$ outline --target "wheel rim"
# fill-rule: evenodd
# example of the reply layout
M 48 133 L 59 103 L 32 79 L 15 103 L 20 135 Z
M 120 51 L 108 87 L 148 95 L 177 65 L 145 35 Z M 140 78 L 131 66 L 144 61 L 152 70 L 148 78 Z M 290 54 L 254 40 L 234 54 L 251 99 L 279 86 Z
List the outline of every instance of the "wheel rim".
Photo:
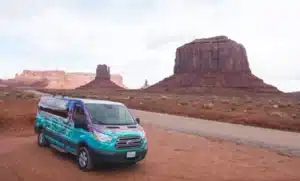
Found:
M 41 132 L 39 135 L 39 143 L 42 143 L 40 144 L 44 143 L 44 134 Z
M 81 151 L 79 155 L 79 163 L 81 167 L 85 167 L 87 164 L 88 160 L 87 153 L 85 151 Z

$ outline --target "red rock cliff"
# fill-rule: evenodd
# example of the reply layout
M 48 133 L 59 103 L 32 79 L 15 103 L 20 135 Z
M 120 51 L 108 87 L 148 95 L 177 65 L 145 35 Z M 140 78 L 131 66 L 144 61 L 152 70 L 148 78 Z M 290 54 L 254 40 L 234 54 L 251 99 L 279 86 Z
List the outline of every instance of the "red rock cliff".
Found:
M 249 66 L 247 55 L 244 46 L 234 41 L 229 39 L 225 36 L 219 36 L 215 37 L 195 40 L 177 49 L 174 70 L 174 74 L 187 73 L 195 72 L 196 73 L 202 73 L 223 72 L 238 73 L 242 72 L 251 73 Z
M 149 89 L 158 88 L 168 88 L 173 89 L 185 87 L 211 87 L 234 88 L 258 92 L 280 92 L 277 88 L 271 85 L 264 83 L 263 80 L 252 74 L 249 65 L 246 50 L 244 46 L 225 36 L 217 36 L 208 38 L 198 39 L 177 48 L 174 69 L 174 75 L 171 76 L 161 81 L 154 85 L 149 87 Z

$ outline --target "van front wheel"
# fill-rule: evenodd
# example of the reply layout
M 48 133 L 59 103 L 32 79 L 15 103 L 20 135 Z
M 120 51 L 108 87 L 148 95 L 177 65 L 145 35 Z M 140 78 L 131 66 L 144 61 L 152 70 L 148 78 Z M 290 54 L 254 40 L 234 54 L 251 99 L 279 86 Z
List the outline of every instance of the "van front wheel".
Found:
M 84 171 L 89 171 L 93 169 L 93 163 L 88 148 L 84 147 L 81 147 L 78 152 L 77 157 L 77 163 L 80 169 Z
M 48 142 L 45 137 L 44 131 L 42 130 L 40 130 L 37 137 L 38 144 L 40 147 L 44 147 L 48 146 Z

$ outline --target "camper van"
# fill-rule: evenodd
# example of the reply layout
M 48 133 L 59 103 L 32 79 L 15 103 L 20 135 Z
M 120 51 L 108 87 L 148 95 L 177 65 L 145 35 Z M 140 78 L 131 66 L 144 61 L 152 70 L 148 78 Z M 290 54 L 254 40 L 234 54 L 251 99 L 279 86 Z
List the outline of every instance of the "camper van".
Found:
M 50 146 L 62 152 L 70 153 L 75 155 L 80 170 L 87 171 L 91 170 L 99 163 L 123 163 L 134 164 L 144 159 L 147 153 L 147 141 L 145 133 L 140 123 L 140 119 L 133 117 L 126 106 L 122 103 L 104 100 L 84 99 L 49 95 L 51 96 L 42 96 L 38 105 L 34 129 L 37 134 L 37 142 L 39 146 L 44 147 Z

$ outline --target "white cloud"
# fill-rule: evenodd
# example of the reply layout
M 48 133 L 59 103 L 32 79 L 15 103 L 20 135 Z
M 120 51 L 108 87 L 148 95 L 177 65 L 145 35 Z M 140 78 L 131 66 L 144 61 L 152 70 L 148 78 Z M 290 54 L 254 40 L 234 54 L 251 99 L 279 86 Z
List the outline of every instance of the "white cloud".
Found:
M 5 68 L 0 69 L 0 77 L 6 77 L 14 75 L 15 71 L 25 68 L 41 69 L 50 69 L 57 68 L 72 71 L 95 71 L 96 64 L 105 63 L 111 66 L 112 73 L 123 73 L 125 83 L 130 87 L 141 87 L 146 77 L 152 84 L 171 74 L 174 66 L 175 50 L 180 45 L 197 38 L 219 35 L 226 35 L 246 46 L 251 67 L 254 73 L 285 90 L 293 90 L 297 87 L 282 86 L 282 80 L 300 78 L 298 71 L 300 57 L 296 50 L 297 45 L 300 40 L 299 29 L 296 22 L 300 14 L 297 8 L 300 3 L 292 0 L 278 1 L 238 0 L 192 0 L 188 1 L 184 0 L 115 1 L 81 1 L 77 0 L 45 1 L 32 0 L 22 1 L 18 0 L 6 1 L 0 0 L 0 49 L 0 61 L 5 62 Z M 13 44 L 23 51 L 16 51 L 14 55 L 5 46 L 6 42 L 13 39 L 19 40 Z M 6 41 L 2 41 L 1 37 L 6 37 Z M 19 45 L 20 40 L 24 46 Z

